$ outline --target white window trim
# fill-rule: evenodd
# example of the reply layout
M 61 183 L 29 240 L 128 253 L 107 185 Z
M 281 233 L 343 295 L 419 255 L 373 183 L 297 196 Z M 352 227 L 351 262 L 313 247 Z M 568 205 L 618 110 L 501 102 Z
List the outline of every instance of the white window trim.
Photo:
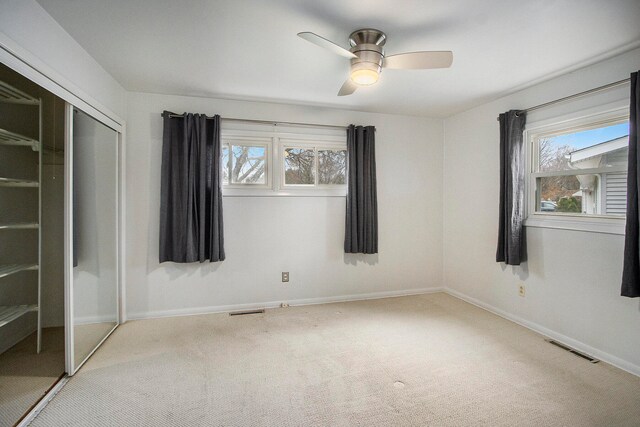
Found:
M 565 173 L 565 171 L 558 172 L 542 173 L 533 171 L 537 166 L 537 154 L 534 149 L 535 148 L 534 139 L 566 130 L 572 132 L 588 129 L 598 125 L 629 119 L 629 111 L 623 100 L 604 106 L 598 111 L 580 112 L 530 124 L 526 128 L 524 133 L 526 158 L 525 185 L 526 190 L 525 205 L 527 216 L 523 224 L 527 227 L 534 227 L 580 231 L 621 235 L 625 234 L 625 218 L 603 215 L 581 215 L 562 213 L 536 212 L 536 176 L 550 175 L 554 176 Z M 575 171 L 566 171 L 567 174 L 575 174 Z M 607 168 L 608 172 L 618 168 Z
M 230 140 L 238 140 L 264 142 L 268 143 L 267 167 L 268 173 L 267 178 L 268 184 L 227 184 L 222 186 L 222 197 L 346 197 L 347 185 L 320 185 L 316 186 L 306 185 L 284 185 L 284 163 L 281 158 L 284 147 L 315 147 L 319 149 L 346 149 L 346 131 L 344 136 L 325 134 L 313 133 L 308 130 L 304 133 L 284 131 L 270 127 L 264 130 L 253 130 L 231 129 L 221 131 L 221 142 L 225 143 Z

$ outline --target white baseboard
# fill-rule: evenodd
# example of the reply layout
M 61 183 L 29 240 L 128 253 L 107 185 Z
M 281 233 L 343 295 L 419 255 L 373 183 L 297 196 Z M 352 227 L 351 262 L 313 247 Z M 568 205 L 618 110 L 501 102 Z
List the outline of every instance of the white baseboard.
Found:
M 231 312 L 232 311 L 275 308 L 280 306 L 283 301 L 291 306 L 297 306 L 321 304 L 339 302 L 354 301 L 376 299 L 441 292 L 445 289 L 441 287 L 435 287 L 431 288 L 421 288 L 393 291 L 386 291 L 361 294 L 330 296 L 281 301 L 260 302 L 254 303 L 189 308 L 164 310 L 133 313 L 128 313 L 127 320 L 134 320 L 181 316 Z
M 637 376 L 640 376 L 640 366 L 634 364 L 628 361 L 624 360 L 574 339 L 554 331 L 543 326 L 502 310 L 450 288 L 444 288 L 443 291 L 448 294 L 486 310 L 538 333 L 589 355 L 614 366 Z

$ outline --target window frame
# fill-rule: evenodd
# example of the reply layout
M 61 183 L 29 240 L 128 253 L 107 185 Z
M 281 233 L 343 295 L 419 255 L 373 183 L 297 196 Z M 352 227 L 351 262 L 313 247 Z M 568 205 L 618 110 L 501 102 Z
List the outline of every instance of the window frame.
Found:
M 539 172 L 538 156 L 539 154 L 537 140 L 546 136 L 577 132 L 621 123 L 629 120 L 629 108 L 620 103 L 616 103 L 608 108 L 586 114 L 559 117 L 538 122 L 527 125 L 524 134 L 526 160 L 525 177 L 525 207 L 526 217 L 524 223 L 525 227 L 537 227 L 625 235 L 625 216 L 584 214 L 536 211 L 538 202 L 536 198 L 536 182 L 537 178 L 548 176 L 576 175 L 576 170 Z M 604 171 L 613 172 L 627 168 L 615 167 L 582 169 L 580 174 L 599 174 Z M 598 197 L 603 198 L 601 190 Z M 599 179 L 599 187 L 603 179 Z
M 332 129 L 308 127 L 303 128 L 256 124 L 234 124 L 232 128 L 221 128 L 221 142 L 223 146 L 228 144 L 230 140 L 239 140 L 267 144 L 267 150 L 267 184 L 222 184 L 222 193 L 224 197 L 263 197 L 267 196 L 322 197 L 346 197 L 347 185 L 297 185 L 289 184 L 284 186 L 284 162 L 283 153 L 284 147 L 292 148 L 315 147 L 319 150 L 326 149 L 333 149 L 346 150 L 346 131 Z M 316 171 L 315 183 L 318 179 L 317 172 L 317 151 L 314 160 Z M 223 176 L 222 168 L 219 173 Z

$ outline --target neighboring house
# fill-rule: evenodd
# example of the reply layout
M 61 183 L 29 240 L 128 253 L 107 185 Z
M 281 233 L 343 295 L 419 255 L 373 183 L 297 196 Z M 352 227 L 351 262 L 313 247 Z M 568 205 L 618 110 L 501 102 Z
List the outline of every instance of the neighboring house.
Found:
M 584 175 L 577 175 L 581 189 L 572 196 L 582 197 L 582 205 L 583 213 L 591 214 L 624 215 L 626 211 L 626 193 L 627 175 L 626 170 Z M 569 164 L 572 169 L 585 169 L 626 166 L 628 154 L 628 136 L 618 138 L 607 141 L 569 153 Z

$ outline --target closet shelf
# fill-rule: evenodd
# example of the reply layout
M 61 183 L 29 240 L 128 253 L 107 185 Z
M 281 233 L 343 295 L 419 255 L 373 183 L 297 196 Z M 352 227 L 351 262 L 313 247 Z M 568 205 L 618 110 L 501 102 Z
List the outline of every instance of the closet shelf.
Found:
M 39 224 L 34 222 L 32 223 L 0 223 L 0 230 L 5 229 L 37 229 L 39 228 Z
M 38 105 L 40 104 L 40 100 L 4 82 L 0 81 L 0 102 L 14 103 L 17 104 Z
M 34 180 L 17 179 L 13 178 L 0 177 L 0 187 L 39 187 L 39 182 Z
M 38 264 L 33 263 L 31 264 L 10 264 L 0 265 L 0 278 L 2 278 L 21 271 L 38 270 Z
M 30 147 L 34 151 L 38 151 L 40 145 L 39 141 L 4 129 L 0 128 L 0 145 L 9 146 L 23 146 Z
M 11 168 L 15 173 L 8 170 L 0 178 L 0 189 L 3 193 L 31 189 L 39 190 L 34 194 L 28 190 L 29 196 L 37 196 L 37 206 L 29 206 L 29 214 L 17 216 L 13 219 L 5 217 L 0 223 L 1 244 L 6 244 L 5 240 L 18 241 L 23 238 L 24 232 L 8 233 L 2 230 L 35 230 L 38 234 L 37 243 L 31 239 L 25 243 L 28 247 L 17 252 L 29 251 L 22 256 L 31 255 L 25 260 L 32 260 L 32 263 L 16 264 L 0 264 L 0 285 L 10 284 L 18 286 L 22 294 L 21 300 L 11 301 L 28 305 L 0 305 L 0 328 L 30 312 L 37 312 L 36 333 L 36 352 L 40 354 L 42 338 L 42 308 L 41 304 L 42 294 L 42 272 L 40 267 L 43 256 L 42 245 L 42 229 L 39 225 L 43 213 L 41 188 L 43 153 L 50 151 L 43 142 L 43 122 L 42 111 L 43 103 L 39 96 L 39 90 L 34 96 L 28 93 L 31 89 L 27 87 L 26 92 L 0 80 L 0 104 L 4 104 L 3 109 L 11 109 L 14 114 L 3 121 L 2 126 L 9 129 L 0 129 L 0 155 L 15 161 Z M 6 283 L 5 277 L 31 270 L 31 274 L 23 274 L 15 277 L 16 283 Z M 34 132 L 15 126 L 28 119 Z M 37 300 L 31 292 L 32 284 L 37 285 Z M 32 257 L 31 249 L 37 249 L 37 261 Z M 12 186 L 17 190 L 1 190 Z M 15 337 L 8 337 L 8 340 L 15 343 Z M 13 131 L 27 132 L 28 136 Z M 37 137 L 34 129 L 38 129 Z M 29 154 L 32 149 L 35 154 Z M 20 154 L 12 159 L 14 154 Z
M 0 306 L 0 327 L 4 326 L 23 315 L 30 312 L 38 311 L 38 305 L 17 305 L 15 306 Z

